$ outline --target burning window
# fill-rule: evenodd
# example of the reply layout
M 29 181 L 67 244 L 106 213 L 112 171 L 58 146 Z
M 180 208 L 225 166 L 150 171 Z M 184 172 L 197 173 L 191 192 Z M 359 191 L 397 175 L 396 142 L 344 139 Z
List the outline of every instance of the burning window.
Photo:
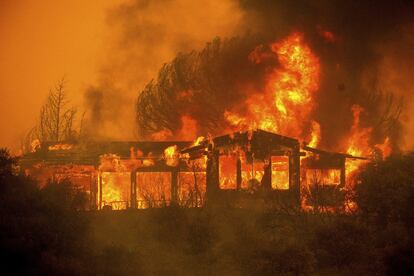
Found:
M 237 159 L 238 159 L 236 155 L 232 154 L 233 155 L 223 155 L 219 157 L 219 178 L 220 186 L 219 184 L 220 189 L 236 189 L 237 187 Z
M 257 160 L 253 160 L 249 163 L 245 158 L 243 158 L 241 164 L 241 174 L 242 178 L 241 187 L 243 189 L 255 191 L 262 185 L 262 179 L 264 175 L 264 167 L 265 165 L 263 161 Z
M 179 204 L 184 207 L 201 207 L 204 201 L 206 189 L 206 172 L 180 172 L 178 176 L 179 189 L 178 194 Z
M 272 169 L 272 189 L 277 190 L 288 190 L 289 188 L 289 157 L 285 156 L 273 156 L 271 157 Z
M 171 201 L 171 172 L 137 172 L 137 192 L 138 208 L 144 208 L 163 207 L 168 205 Z
M 111 206 L 115 210 L 126 209 L 130 200 L 130 172 L 102 172 L 100 176 L 102 183 L 102 207 L 106 205 Z
M 341 174 L 340 169 L 307 169 L 306 172 L 307 185 L 339 185 L 340 183 L 340 176 Z

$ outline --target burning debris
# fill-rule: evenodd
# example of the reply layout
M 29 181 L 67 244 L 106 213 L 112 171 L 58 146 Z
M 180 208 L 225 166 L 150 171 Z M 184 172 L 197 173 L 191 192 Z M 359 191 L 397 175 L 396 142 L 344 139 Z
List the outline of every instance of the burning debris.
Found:
M 69 148 L 44 144 L 39 151 L 26 155 L 22 160 L 22 165 L 26 172 L 46 181 L 47 178 L 71 180 L 89 195 L 89 209 L 111 208 L 116 209 L 161 207 L 173 204 L 188 207 L 199 207 L 210 204 L 225 203 L 233 207 L 271 206 L 275 207 L 286 206 L 301 207 L 306 210 L 313 210 L 315 203 L 315 186 L 327 197 L 336 193 L 343 198 L 334 202 L 319 197 L 318 205 L 345 209 L 343 189 L 352 184 L 346 159 L 350 159 L 353 167 L 360 158 L 347 154 L 333 153 L 306 146 L 301 147 L 299 140 L 261 130 L 237 132 L 231 134 L 208 139 L 201 137 L 194 142 L 124 142 L 81 145 L 73 145 Z
M 386 126 L 390 122 L 397 120 L 402 107 L 390 97 L 378 95 L 375 97 L 368 93 L 366 99 L 349 99 L 346 93 L 342 93 L 340 89 L 327 94 L 321 87 L 328 80 L 320 78 L 323 73 L 322 62 L 310 45 L 305 34 L 295 32 L 279 40 L 257 46 L 251 38 L 238 38 L 233 40 L 215 41 L 200 52 L 180 55 L 160 70 L 157 81 L 153 81 L 140 93 L 137 103 L 137 118 L 139 133 L 145 138 L 166 140 L 179 139 L 193 140 L 196 136 L 208 134 L 215 136 L 230 132 L 260 129 L 296 138 L 312 147 L 320 147 L 357 156 L 370 156 L 374 148 L 385 150 L 384 158 L 391 152 L 390 147 L 396 147 L 393 141 L 394 131 Z M 322 114 L 328 107 L 333 113 L 338 100 L 342 96 L 342 102 L 356 101 L 346 110 L 341 112 L 342 121 L 331 123 L 332 115 Z M 335 37 L 334 33 L 324 32 L 324 37 Z M 331 39 L 329 43 L 337 43 L 337 39 Z M 387 140 L 387 146 L 382 144 Z M 238 69 L 233 68 L 237 63 Z M 333 140 L 334 136 L 340 137 Z

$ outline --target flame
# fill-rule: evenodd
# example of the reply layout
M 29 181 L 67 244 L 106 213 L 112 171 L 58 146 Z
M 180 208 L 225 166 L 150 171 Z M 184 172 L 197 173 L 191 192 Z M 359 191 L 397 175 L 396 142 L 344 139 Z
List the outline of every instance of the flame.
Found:
M 383 159 L 387 158 L 391 153 L 392 152 L 392 148 L 389 137 L 386 137 L 383 143 L 381 144 L 376 144 L 375 147 L 381 150 L 382 156 Z
M 164 129 L 162 130 L 161 130 L 152 134 L 151 137 L 152 140 L 159 141 L 163 141 L 168 140 L 171 136 L 172 138 L 173 134 L 170 130 Z
M 31 152 L 35 152 L 39 149 L 41 148 L 41 143 L 39 139 L 36 139 L 32 141 L 31 144 Z
M 239 114 L 235 111 L 229 110 L 225 112 L 224 117 L 231 125 L 239 129 L 244 128 L 253 129 L 258 128 L 295 137 L 299 137 L 302 133 L 303 126 L 308 120 L 308 118 L 314 106 L 313 101 L 313 96 L 319 88 L 319 82 L 320 68 L 319 61 L 305 42 L 302 34 L 298 33 L 294 33 L 282 41 L 271 44 L 271 52 L 262 53 L 260 50 L 256 49 L 250 54 L 249 59 L 258 64 L 271 55 L 275 56 L 279 60 L 280 66 L 269 73 L 265 90 L 260 93 L 254 93 L 247 99 L 246 104 L 248 108 L 247 114 Z
M 357 105 L 353 105 L 351 109 L 353 116 L 353 124 L 352 124 L 350 136 L 347 141 L 347 153 L 353 156 L 361 157 L 366 156 L 370 156 L 372 149 L 369 143 L 372 131 L 372 128 L 368 127 L 360 127 L 360 114 L 365 111 L 361 106 Z M 352 160 L 347 160 L 345 169 L 346 171 L 346 181 L 347 185 L 352 186 L 354 185 L 354 179 L 356 174 L 359 170 L 362 165 L 367 162 L 363 160 L 354 160 L 350 159 Z
M 179 163 L 179 159 L 180 155 L 178 149 L 179 148 L 175 145 L 169 147 L 164 150 L 164 155 L 165 161 L 168 166 L 174 167 L 178 165 Z
M 52 146 L 49 146 L 48 149 L 50 151 L 65 150 L 69 150 L 73 148 L 73 145 L 71 144 L 56 144 Z
M 311 147 L 317 147 L 319 143 L 321 135 L 321 131 L 320 124 L 315 121 L 312 121 L 311 139 L 308 145 Z
M 197 137 L 197 138 L 192 145 L 193 146 L 197 146 L 201 144 L 205 139 L 205 138 L 204 136 L 201 136 Z

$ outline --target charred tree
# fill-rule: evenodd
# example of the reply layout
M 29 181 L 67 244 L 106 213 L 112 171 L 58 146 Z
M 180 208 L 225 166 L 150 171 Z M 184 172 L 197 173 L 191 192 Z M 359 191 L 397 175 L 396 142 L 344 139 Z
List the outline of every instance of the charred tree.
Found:
M 53 142 L 70 141 L 75 139 L 77 135 L 74 126 L 77 110 L 72 106 L 70 106 L 70 102 L 66 90 L 66 80 L 63 78 L 58 81 L 54 88 L 51 89 L 45 103 L 41 108 L 37 125 L 30 130 L 25 139 L 26 148 L 29 148 L 30 143 L 36 139 L 42 142 L 46 141 Z
M 263 83 L 265 66 L 254 64 L 248 60 L 248 56 L 257 43 L 257 39 L 246 37 L 223 40 L 218 38 L 207 44 L 204 49 L 184 54 L 180 54 L 171 62 L 165 65 L 160 69 L 157 79 L 148 83 L 138 97 L 136 105 L 136 120 L 139 134 L 144 138 L 150 138 L 152 134 L 163 131 L 175 136 L 183 126 L 181 120 L 182 116 L 190 116 L 198 122 L 197 129 L 199 133 L 205 133 L 218 134 L 217 129 L 225 127 L 227 123 L 223 115 L 230 103 L 236 105 L 243 102 L 247 98 L 246 91 L 239 88 L 249 81 L 249 87 L 259 88 Z

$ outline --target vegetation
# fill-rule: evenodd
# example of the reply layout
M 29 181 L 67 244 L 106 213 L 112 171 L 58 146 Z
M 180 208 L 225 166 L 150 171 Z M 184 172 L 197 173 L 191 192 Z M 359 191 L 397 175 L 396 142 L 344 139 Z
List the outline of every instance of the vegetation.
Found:
M 297 275 L 301 274 L 338 275 L 372 274 L 379 275 L 411 275 L 414 271 L 413 209 L 410 205 L 414 196 L 414 155 L 395 156 L 383 162 L 369 165 L 360 176 L 356 192 L 360 211 L 354 215 L 297 213 L 293 215 L 244 209 L 208 209 L 164 208 L 160 209 L 88 212 L 82 211 L 82 196 L 71 189 L 70 182 L 52 183 L 42 189 L 38 189 L 34 180 L 16 173 L 17 160 L 3 149 L 0 154 L 0 256 L 3 264 L 0 268 L 4 275 L 14 274 L 125 275 L 157 275 L 161 274 L 190 275 Z
M 45 104 L 41 107 L 38 121 L 35 127 L 30 130 L 24 142 L 25 149 L 30 148 L 32 141 L 37 140 L 40 142 L 51 142 L 72 141 L 80 135 L 81 129 L 77 132 L 74 126 L 75 124 L 77 112 L 75 107 L 71 106 L 69 100 L 66 89 L 66 80 L 63 78 L 56 83 L 55 87 L 50 90 Z

